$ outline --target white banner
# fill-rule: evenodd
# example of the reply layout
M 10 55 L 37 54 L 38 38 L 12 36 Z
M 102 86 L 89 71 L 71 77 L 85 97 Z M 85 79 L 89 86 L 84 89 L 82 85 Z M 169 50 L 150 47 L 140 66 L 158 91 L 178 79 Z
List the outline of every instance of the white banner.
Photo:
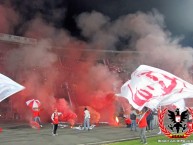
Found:
M 121 88 L 121 96 L 125 97 L 133 107 L 139 110 L 141 110 L 144 106 L 148 107 L 152 109 L 157 109 L 158 106 L 160 106 L 172 104 L 179 101 L 184 98 L 193 98 L 193 85 L 189 83 L 170 73 L 160 69 L 145 65 L 141 65 L 132 73 L 131 78 L 131 79 L 126 82 Z
M 24 89 L 26 87 L 23 87 L 23 86 L 19 84 L 7 77 L 1 74 L 0 75 L 0 102 L 7 98 L 8 97 Z

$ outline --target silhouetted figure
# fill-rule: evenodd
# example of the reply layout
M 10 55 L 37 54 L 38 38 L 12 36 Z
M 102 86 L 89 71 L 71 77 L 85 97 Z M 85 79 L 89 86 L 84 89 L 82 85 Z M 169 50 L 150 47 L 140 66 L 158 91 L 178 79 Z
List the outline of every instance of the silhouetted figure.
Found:
M 167 126 L 173 131 L 173 128 L 176 128 L 177 133 L 179 133 L 180 128 L 182 128 L 182 132 L 186 129 L 186 125 L 182 126 L 182 123 L 187 119 L 188 115 L 188 110 L 184 111 L 180 114 L 180 112 L 178 108 L 177 108 L 175 112 L 176 112 L 176 116 L 175 113 L 172 111 L 168 110 L 169 114 L 168 113 L 169 119 L 175 124 L 172 126 L 171 124 Z

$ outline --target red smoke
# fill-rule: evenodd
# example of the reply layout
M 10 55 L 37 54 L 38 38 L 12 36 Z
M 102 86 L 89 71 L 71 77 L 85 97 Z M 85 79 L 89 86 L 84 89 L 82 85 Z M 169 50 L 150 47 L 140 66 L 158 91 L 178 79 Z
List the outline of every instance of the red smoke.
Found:
M 50 116 L 56 106 L 59 111 L 63 113 L 63 117 L 59 119 L 62 121 L 69 122 L 72 126 L 76 122 L 83 123 L 83 117 L 84 107 L 87 106 L 91 114 L 91 123 L 97 123 L 100 121 L 105 121 L 113 124 L 116 113 L 116 99 L 113 93 L 113 82 L 119 82 L 116 74 L 112 74 L 106 67 L 101 64 L 93 64 L 93 62 L 89 60 L 85 62 L 74 60 L 70 58 L 65 58 L 64 64 L 57 64 L 61 62 L 52 64 L 50 67 L 42 69 L 38 68 L 34 70 L 23 70 L 17 69 L 19 77 L 23 76 L 22 80 L 17 80 L 23 84 L 26 88 L 25 90 L 14 97 L 11 97 L 13 107 L 23 118 L 28 120 L 31 119 L 31 113 L 30 109 L 26 106 L 25 102 L 30 99 L 36 99 L 40 100 L 41 104 L 41 118 L 43 122 L 50 121 Z M 69 66 L 69 70 L 65 68 L 65 64 Z
M 33 46 L 22 46 L 18 48 L 10 50 L 5 60 L 4 70 L 11 73 L 13 79 L 27 88 L 23 91 L 10 97 L 11 104 L 13 108 L 13 112 L 17 112 L 21 118 L 27 120 L 27 121 L 32 119 L 32 113 L 30 108 L 26 105 L 26 101 L 30 99 L 38 99 L 41 103 L 41 109 L 40 113 L 42 122 L 51 122 L 50 118 L 55 106 L 63 114 L 60 121 L 68 122 L 72 125 L 77 122 L 82 124 L 84 108 L 86 105 L 91 114 L 91 123 L 97 123 L 101 121 L 105 121 L 113 124 L 117 111 L 116 99 L 114 95 L 115 87 L 120 85 L 121 81 L 118 74 L 109 71 L 108 67 L 97 61 L 102 59 L 101 54 L 94 51 L 85 51 L 89 45 L 73 38 L 63 31 L 59 31 L 55 34 L 55 29 L 47 25 L 37 18 L 26 33 L 27 36 L 38 38 L 39 41 L 37 45 Z
M 39 99 L 41 103 L 41 118 L 43 122 L 50 122 L 50 118 L 54 108 L 57 107 L 63 114 L 62 121 L 68 121 L 72 125 L 76 122 L 82 122 L 84 107 L 88 107 L 88 109 L 91 113 L 91 123 L 97 123 L 100 121 L 105 121 L 113 124 L 118 111 L 121 106 L 123 107 L 125 112 L 129 112 L 129 108 L 125 100 L 118 99 L 113 95 L 118 87 L 120 90 L 121 80 L 118 74 L 110 71 L 108 67 L 101 62 L 104 58 L 108 57 L 114 62 L 120 62 L 117 64 L 125 66 L 126 70 L 124 80 L 141 63 L 153 66 L 159 65 L 158 67 L 165 70 L 170 70 L 171 73 L 175 72 L 180 74 L 177 76 L 184 76 L 188 79 L 190 75 L 187 71 L 192 64 L 193 60 L 191 54 L 187 50 L 191 48 L 183 48 L 178 44 L 178 40 L 174 40 L 170 38 L 170 34 L 165 32 L 162 25 L 164 23 L 161 14 L 157 13 L 143 14 L 145 13 L 138 13 L 124 16 L 111 23 L 107 17 L 97 12 L 92 13 L 80 16 L 77 22 L 84 36 L 88 38 L 88 42 L 81 41 L 71 36 L 67 31 L 55 29 L 50 25 L 45 23 L 41 18 L 37 18 L 25 25 L 25 36 L 34 38 L 38 40 L 38 44 L 29 46 L 25 45 L 11 46 L 1 45 L 5 48 L 1 50 L 1 55 L 4 56 L 2 60 L 3 64 L 1 64 L 0 69 L 6 75 L 27 88 L 23 91 L 10 97 L 10 103 L 13 108 L 13 112 L 20 114 L 21 118 L 27 120 L 31 120 L 31 110 L 27 107 L 25 102 L 30 99 Z M 15 16 L 17 13 L 0 5 L 0 33 L 7 33 L 11 32 L 13 27 L 19 20 L 19 16 Z M 131 48 L 136 51 L 134 56 L 134 53 L 127 52 L 116 55 L 112 53 L 108 56 L 95 49 L 110 49 L 115 47 L 120 38 L 127 38 L 128 36 L 132 37 L 129 44 L 125 44 L 124 48 Z M 138 50 L 141 53 L 136 53 Z M 144 54 L 144 51 L 149 52 Z

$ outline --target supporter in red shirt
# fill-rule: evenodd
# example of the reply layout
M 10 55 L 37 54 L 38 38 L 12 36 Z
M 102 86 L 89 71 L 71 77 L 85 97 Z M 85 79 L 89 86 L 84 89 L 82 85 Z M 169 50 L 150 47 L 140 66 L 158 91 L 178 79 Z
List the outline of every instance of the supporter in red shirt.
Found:
M 55 132 L 57 132 L 57 130 L 59 122 L 59 116 L 63 114 L 62 113 L 57 111 L 57 107 L 56 109 L 55 107 L 54 112 L 51 116 L 51 118 L 53 125 L 53 130 L 52 135 L 54 136 L 59 135 Z
M 131 122 L 130 118 L 125 118 L 125 122 L 128 128 L 131 127 Z
M 146 136 L 145 133 L 147 125 L 147 120 L 146 119 L 149 114 L 150 114 L 150 110 L 148 109 L 144 109 L 142 114 L 138 122 L 138 125 L 140 134 L 141 142 L 145 144 L 147 144 Z
M 40 111 L 39 108 L 33 108 L 32 112 L 33 114 L 33 121 L 37 122 L 40 126 L 41 127 L 43 127 L 41 123 L 40 115 Z

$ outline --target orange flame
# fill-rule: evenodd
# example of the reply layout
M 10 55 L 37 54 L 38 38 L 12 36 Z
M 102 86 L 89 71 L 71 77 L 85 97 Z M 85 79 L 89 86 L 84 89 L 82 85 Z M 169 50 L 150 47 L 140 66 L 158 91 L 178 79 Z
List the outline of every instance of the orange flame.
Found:
M 117 116 L 116 117 L 115 119 L 117 124 L 119 124 L 119 120 Z

